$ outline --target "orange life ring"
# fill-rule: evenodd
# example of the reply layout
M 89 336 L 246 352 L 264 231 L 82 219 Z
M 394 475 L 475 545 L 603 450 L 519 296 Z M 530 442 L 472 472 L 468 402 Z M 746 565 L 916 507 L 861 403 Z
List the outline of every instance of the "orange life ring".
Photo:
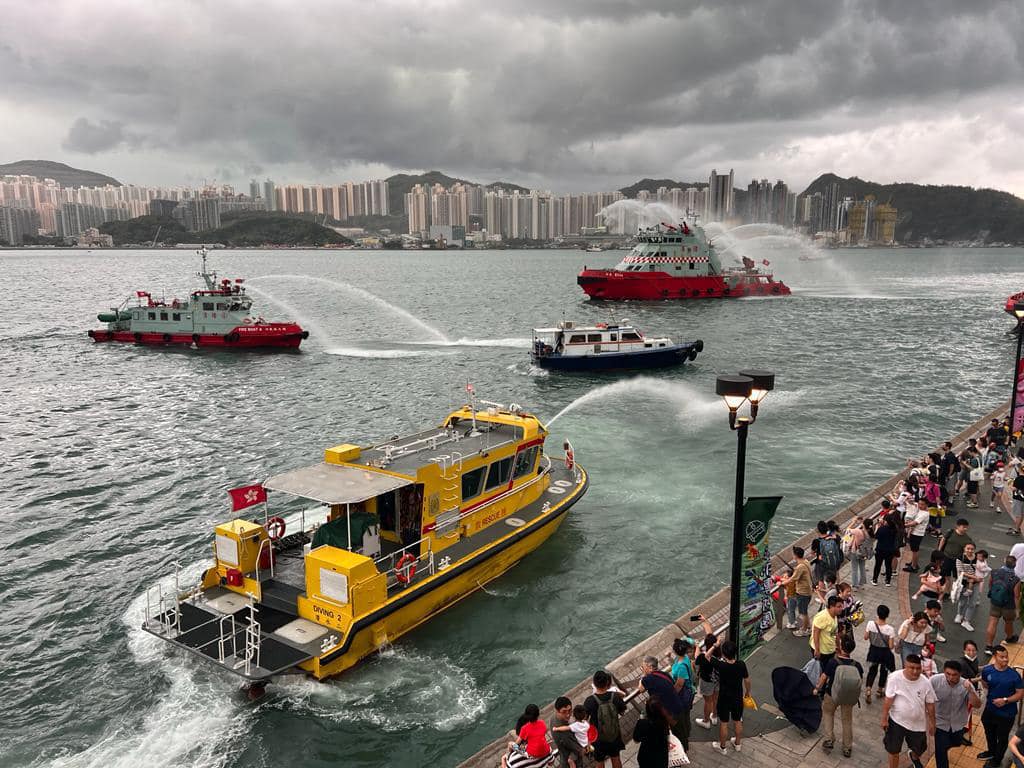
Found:
M 395 576 L 397 581 L 403 584 L 408 584 L 414 578 L 416 571 L 416 564 L 417 558 L 412 554 L 407 552 L 400 558 L 395 567 Z
M 285 532 L 286 526 L 284 519 L 278 516 L 275 516 L 268 519 L 266 527 L 269 536 L 272 541 L 277 541 L 282 538 Z

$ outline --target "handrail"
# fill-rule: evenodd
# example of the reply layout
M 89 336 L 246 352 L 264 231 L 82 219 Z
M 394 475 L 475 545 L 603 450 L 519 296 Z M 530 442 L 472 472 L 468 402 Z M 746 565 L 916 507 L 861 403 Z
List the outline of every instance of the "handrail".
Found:
M 258 550 L 256 566 L 256 581 L 260 583 L 260 560 L 264 546 L 264 545 L 268 545 L 269 549 L 269 557 L 271 578 L 274 578 L 274 556 L 272 543 L 269 537 L 262 540 Z

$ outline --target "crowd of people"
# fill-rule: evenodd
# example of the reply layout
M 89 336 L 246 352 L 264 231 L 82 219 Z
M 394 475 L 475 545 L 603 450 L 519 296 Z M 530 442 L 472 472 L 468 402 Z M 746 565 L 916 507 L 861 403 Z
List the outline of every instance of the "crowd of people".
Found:
M 784 593 L 787 630 L 807 641 L 811 657 L 804 669 L 822 708 L 823 749 L 836 749 L 835 719 L 839 716 L 842 755 L 849 757 L 853 750 L 853 707 L 878 701 L 883 740 L 891 768 L 907 753 L 913 768 L 921 768 L 930 733 L 933 738 L 937 768 L 949 768 L 948 750 L 967 744 L 972 712 L 980 711 L 987 747 L 977 755 L 986 768 L 1000 766 L 1008 748 L 1019 768 L 1024 768 L 1024 728 L 1011 736 L 1024 681 L 1010 665 L 1006 645 L 1018 642 L 1014 623 L 1023 612 L 1024 542 L 1020 540 L 1024 508 L 1024 447 L 1011 454 L 1008 424 L 993 420 L 991 426 L 957 455 L 948 441 L 940 451 L 910 462 L 910 473 L 870 516 L 855 516 L 844 531 L 832 522 L 820 522 L 809 549 L 793 546 L 794 561 L 776 583 Z M 672 659 L 644 658 L 637 690 L 648 693 L 643 716 L 632 731 L 640 768 L 667 768 L 689 764 L 691 725 L 718 732 L 710 747 L 722 754 L 743 751 L 743 711 L 752 704 L 750 675 L 734 643 L 717 637 L 711 625 L 701 617 L 705 637 L 699 643 L 685 636 L 674 641 Z M 575 707 L 567 697 L 556 699 L 552 719 L 545 725 L 535 704 L 526 708 L 513 733 L 501 768 L 620 766 L 625 746 L 620 719 L 627 707 L 626 695 L 603 669 L 593 675 L 591 694 Z M 963 517 L 948 521 L 946 513 L 961 494 L 968 510 L 988 506 L 998 513 L 1001 496 L 1010 490 L 1008 532 L 1017 542 L 998 567 L 971 537 L 970 521 Z M 882 602 L 866 622 L 857 592 L 873 587 L 891 587 L 900 568 L 910 574 L 913 615 L 892 623 L 890 607 Z M 978 606 L 988 604 L 983 658 L 973 638 L 940 662 L 936 658 L 936 644 L 947 643 L 944 613 L 969 633 L 974 633 Z M 866 667 L 852 658 L 859 641 L 867 644 Z M 700 715 L 691 720 L 697 692 L 702 699 Z M 849 582 L 837 580 L 845 563 L 849 563 Z M 934 545 L 925 562 L 921 553 Z

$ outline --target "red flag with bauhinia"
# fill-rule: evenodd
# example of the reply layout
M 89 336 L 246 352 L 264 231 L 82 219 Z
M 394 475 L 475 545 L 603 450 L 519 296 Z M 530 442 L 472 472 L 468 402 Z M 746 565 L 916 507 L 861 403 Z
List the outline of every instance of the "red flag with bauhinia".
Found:
M 770 266 L 770 262 L 766 259 L 762 259 L 762 264 L 765 266 Z
M 228 490 L 230 496 L 232 501 L 232 511 L 238 511 L 267 501 L 267 496 L 265 488 L 260 484 L 250 485 Z
M 138 291 L 137 289 L 136 294 L 138 298 L 149 297 L 151 293 L 144 291 Z

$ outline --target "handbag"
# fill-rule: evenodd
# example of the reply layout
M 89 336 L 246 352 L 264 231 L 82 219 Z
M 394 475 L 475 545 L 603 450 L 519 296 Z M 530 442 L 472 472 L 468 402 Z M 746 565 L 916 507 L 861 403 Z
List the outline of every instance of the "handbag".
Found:
M 669 768 L 678 768 L 678 766 L 689 765 L 690 761 L 679 739 L 672 732 L 668 732 L 668 764 Z
M 969 480 L 977 482 L 978 481 L 982 481 L 984 478 L 984 469 L 980 466 L 976 467 L 971 467 L 969 474 Z
M 695 698 L 695 691 L 688 680 L 676 694 L 683 709 L 691 709 Z

